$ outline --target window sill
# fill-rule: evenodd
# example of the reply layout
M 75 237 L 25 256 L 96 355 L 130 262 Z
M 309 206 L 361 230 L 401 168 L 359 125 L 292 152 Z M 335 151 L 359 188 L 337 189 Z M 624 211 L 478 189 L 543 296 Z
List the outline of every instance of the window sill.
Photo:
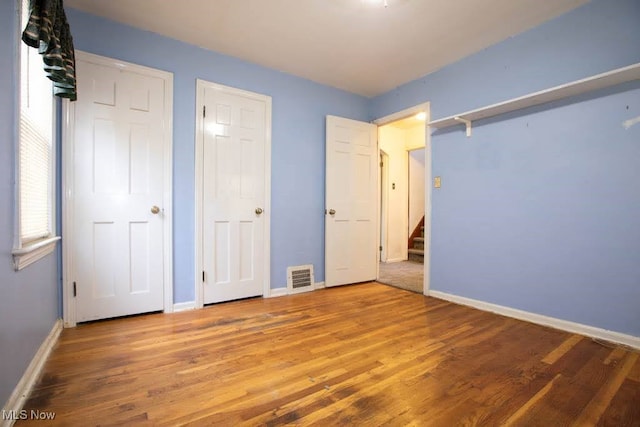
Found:
M 34 263 L 40 259 L 53 252 L 60 237 L 56 235 L 56 237 L 47 238 L 22 248 L 13 250 L 14 268 L 17 271 L 21 270 L 26 267 Z

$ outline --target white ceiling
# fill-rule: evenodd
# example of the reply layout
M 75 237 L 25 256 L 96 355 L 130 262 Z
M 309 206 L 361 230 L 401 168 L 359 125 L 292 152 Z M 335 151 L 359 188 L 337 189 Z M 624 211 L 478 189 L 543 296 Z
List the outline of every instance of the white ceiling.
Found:
M 387 0 L 388 7 L 384 7 L 383 0 L 106 0 L 66 0 L 65 5 L 261 65 L 365 96 L 375 96 L 434 71 L 468 55 L 535 26 L 583 4 L 589 0 Z

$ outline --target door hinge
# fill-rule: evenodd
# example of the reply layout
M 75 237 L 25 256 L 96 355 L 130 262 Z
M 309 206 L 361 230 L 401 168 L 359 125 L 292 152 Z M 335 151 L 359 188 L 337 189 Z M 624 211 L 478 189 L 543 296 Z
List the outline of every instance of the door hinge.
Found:
M 76 297 L 77 295 L 77 289 L 76 282 L 73 282 L 73 297 Z
M 380 165 L 381 169 L 383 167 L 383 163 L 381 160 Z
M 379 251 L 382 251 L 383 249 L 383 247 L 381 246 L 379 246 Z
M 202 271 L 202 282 L 205 282 L 205 271 Z
M 206 106 L 207 105 L 203 106 L 203 118 L 206 117 Z

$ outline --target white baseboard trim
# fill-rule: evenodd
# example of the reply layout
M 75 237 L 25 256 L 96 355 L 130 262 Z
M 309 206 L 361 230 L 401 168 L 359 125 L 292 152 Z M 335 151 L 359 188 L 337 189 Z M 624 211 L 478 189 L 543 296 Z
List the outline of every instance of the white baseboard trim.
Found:
M 196 309 L 196 305 L 195 301 L 187 301 L 189 302 L 175 303 L 174 302 L 173 308 L 173 312 L 180 312 L 184 311 L 195 310 Z
M 385 263 L 394 263 L 406 261 L 409 259 L 405 257 L 406 258 L 391 258 L 386 260 Z
M 538 314 L 508 307 L 437 291 L 429 290 L 428 296 L 467 306 L 521 320 L 561 330 L 628 346 L 636 349 L 640 349 L 640 337 L 607 330 L 574 322 Z
M 62 319 L 57 319 L 48 335 L 42 343 L 11 395 L 3 407 L 4 412 L 18 413 L 23 407 L 34 385 L 41 373 L 43 367 L 53 348 L 56 343 L 63 328 L 63 323 Z M 0 418 L 0 426 L 4 427 L 12 426 L 16 420 L 4 420 Z
M 288 288 L 286 287 L 281 287 L 270 289 L 270 294 L 265 298 L 273 298 L 296 294 L 300 293 L 309 292 L 312 290 L 308 290 L 299 292 L 289 292 Z M 315 282 L 313 290 L 324 289 L 325 287 L 325 282 Z
M 270 289 L 270 293 L 267 297 L 267 298 L 271 298 L 280 297 L 288 295 L 288 290 L 286 286 L 284 287 L 274 288 Z
M 284 287 L 272 288 L 269 295 L 264 298 L 273 298 L 296 294 L 300 293 L 309 292 L 312 290 L 308 290 L 300 292 L 289 292 L 288 288 L 285 285 Z M 324 289 L 325 287 L 325 282 L 315 282 L 313 290 Z

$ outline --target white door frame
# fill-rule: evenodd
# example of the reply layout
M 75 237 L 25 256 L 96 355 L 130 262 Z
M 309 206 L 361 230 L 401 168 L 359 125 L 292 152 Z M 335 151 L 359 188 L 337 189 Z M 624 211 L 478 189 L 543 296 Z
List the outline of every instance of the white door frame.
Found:
M 264 241 L 263 288 L 263 298 L 270 297 L 270 229 L 271 185 L 271 142 L 272 120 L 272 101 L 270 96 L 243 90 L 203 80 L 197 78 L 196 85 L 195 178 L 195 275 L 194 279 L 195 287 L 195 309 L 204 308 L 204 290 L 202 277 L 203 265 L 203 240 L 203 223 L 202 210 L 204 205 L 203 200 L 203 177 L 204 173 L 202 153 L 203 149 L 204 133 L 203 127 L 204 123 L 202 112 L 205 104 L 204 88 L 221 89 L 234 95 L 246 97 L 265 102 L 265 110 L 266 116 L 265 125 L 264 170 L 265 180 L 264 185 L 265 197 L 263 217 L 264 221 Z
M 388 192 L 389 194 L 388 187 L 388 169 L 389 155 L 379 148 L 379 140 L 378 142 L 378 148 L 380 156 L 380 160 L 383 165 L 379 168 L 381 176 L 378 184 L 380 188 L 378 190 L 380 201 L 378 209 L 379 232 L 378 240 L 382 249 L 379 254 L 379 262 L 386 262 L 388 257 L 387 255 L 388 239 Z M 376 277 L 379 277 L 379 264 L 378 269 Z
M 172 182 L 173 150 L 173 73 L 159 70 L 115 59 L 76 50 L 76 60 L 82 60 L 101 65 L 113 67 L 159 78 L 165 81 L 165 100 L 164 121 L 166 129 L 163 144 L 164 175 L 163 213 L 164 217 L 163 232 L 163 294 L 164 313 L 173 312 L 173 249 L 172 232 L 173 212 L 172 208 L 173 192 Z M 74 238 L 73 231 L 73 208 L 74 204 L 73 169 L 74 134 L 75 120 L 75 105 L 65 99 L 62 104 L 62 220 L 64 235 L 62 241 L 62 258 L 63 280 L 62 292 L 63 308 L 63 319 L 65 327 L 76 327 L 76 300 L 74 293 L 73 277 L 70 276 L 74 266 L 73 251 Z
M 426 112 L 425 129 L 425 225 L 424 223 L 426 237 L 424 244 L 425 249 L 424 268 L 423 295 L 429 295 L 430 283 L 431 226 L 432 188 L 432 167 L 431 160 L 432 156 L 431 139 L 431 132 L 428 124 L 430 120 L 430 102 L 423 103 L 380 118 L 373 121 L 376 125 L 381 126 L 416 114 L 422 111 Z M 378 215 L 378 221 L 380 221 L 380 215 Z M 380 230 L 380 224 L 378 224 L 378 230 Z

